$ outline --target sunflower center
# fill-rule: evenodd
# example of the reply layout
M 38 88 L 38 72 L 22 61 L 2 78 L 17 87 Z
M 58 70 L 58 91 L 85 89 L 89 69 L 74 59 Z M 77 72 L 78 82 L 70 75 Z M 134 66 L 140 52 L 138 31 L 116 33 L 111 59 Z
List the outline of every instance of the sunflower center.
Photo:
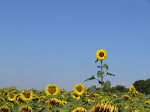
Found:
M 0 97 L 0 103 L 6 100 L 4 100 L 4 99 Z
M 104 55 L 103 51 L 102 53 L 101 51 L 99 54 L 100 57 L 103 57 Z
M 54 87 L 52 87 L 48 89 L 49 93 L 51 93 L 52 94 L 56 92 L 56 88 Z
M 23 106 L 21 110 L 25 112 L 31 112 L 32 111 L 29 107 L 25 106 L 24 108 Z
M 80 86 L 78 86 L 77 89 L 78 92 L 81 92 L 82 91 L 82 87 Z
M 9 112 L 9 109 L 5 108 L 2 108 L 0 111 L 5 112 Z
M 14 95 L 12 94 L 9 95 L 10 98 L 14 98 Z
M 26 98 L 30 98 L 30 93 L 26 93 L 25 96 Z

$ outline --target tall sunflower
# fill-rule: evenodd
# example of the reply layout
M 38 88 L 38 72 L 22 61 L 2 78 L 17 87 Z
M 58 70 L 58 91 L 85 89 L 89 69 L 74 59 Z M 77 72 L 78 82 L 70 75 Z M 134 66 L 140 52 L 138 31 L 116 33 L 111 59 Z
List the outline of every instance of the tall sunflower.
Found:
M 105 60 L 105 59 L 107 56 L 107 54 L 105 50 L 101 49 L 102 50 L 97 50 L 96 54 L 96 58 L 101 61 Z
M 80 84 L 76 84 L 74 87 L 73 92 L 78 95 L 81 95 L 85 93 L 86 92 L 86 88 L 84 86 L 84 84 L 83 86 L 80 82 Z
M 27 105 L 23 105 L 21 106 L 20 106 L 18 110 L 22 112 L 33 112 L 32 107 Z
M 21 99 L 25 101 L 29 101 L 33 99 L 33 94 L 32 90 L 23 90 L 22 92 L 21 90 L 20 97 Z
M 7 97 L 9 101 L 14 101 L 16 98 L 16 94 L 12 92 L 11 92 L 7 94 Z
M 10 108 L 8 106 L 4 106 L 4 105 L 0 107 L 0 112 L 11 112 Z
M 54 85 L 50 85 L 50 84 L 46 86 L 45 94 L 46 93 L 48 95 L 55 95 L 59 93 L 59 89 L 58 88 L 54 83 Z

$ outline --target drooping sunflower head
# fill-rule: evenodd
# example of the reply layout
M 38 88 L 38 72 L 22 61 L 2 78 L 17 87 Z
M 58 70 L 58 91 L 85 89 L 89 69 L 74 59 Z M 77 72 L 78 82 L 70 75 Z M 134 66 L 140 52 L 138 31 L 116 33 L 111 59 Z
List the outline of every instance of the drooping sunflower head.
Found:
M 122 98 L 126 101 L 127 100 L 131 100 L 130 96 L 128 95 L 122 95 Z
M 52 109 L 54 105 L 61 106 L 61 100 L 60 100 L 56 98 L 51 98 L 47 100 L 46 99 L 45 104 L 49 106 L 47 107 L 50 109 Z
M 105 50 L 101 49 L 102 50 L 97 50 L 96 54 L 96 58 L 101 61 L 105 60 L 105 59 L 107 56 L 107 54 Z
M 130 92 L 132 92 L 136 90 L 134 86 L 130 86 L 129 89 Z
M 140 110 L 136 109 L 134 109 L 130 112 L 140 112 Z
M 78 107 L 74 109 L 70 112 L 87 112 L 86 108 L 82 107 Z
M 22 112 L 33 112 L 32 107 L 28 105 L 23 105 L 21 106 L 20 106 L 18 110 Z
M 86 99 L 88 102 L 92 101 L 90 102 L 95 102 L 95 98 L 99 98 L 98 99 L 102 98 L 102 96 L 98 94 L 94 93 L 90 93 L 89 95 L 86 95 Z
M 119 97 L 118 96 L 114 94 L 112 97 L 115 98 Z
M 46 93 L 48 95 L 57 95 L 59 93 L 59 89 L 58 88 L 54 83 L 54 85 L 50 85 L 50 84 L 46 86 L 45 94 Z
M 132 94 L 133 97 L 135 97 L 140 94 L 139 93 L 138 91 L 133 91 Z
M 86 92 L 86 88 L 84 86 L 84 84 L 83 86 L 80 82 L 80 84 L 76 84 L 74 87 L 73 92 L 78 95 L 81 95 L 85 93 Z
M 29 101 L 33 99 L 33 94 L 32 90 L 24 90 L 20 92 L 20 98 L 25 101 Z
M 0 112 L 11 112 L 10 108 L 7 106 L 1 106 L 0 108 Z
M 16 94 L 12 92 L 11 92 L 7 94 L 7 97 L 9 101 L 14 101 L 16 98 Z
M 91 108 L 89 112 L 104 112 L 102 111 L 107 112 L 118 112 L 118 107 L 115 106 L 111 104 L 107 103 L 99 103 L 97 104 Z
M 150 104 L 150 102 L 149 101 L 145 101 L 144 104 Z
M 125 109 L 132 109 L 132 106 L 128 105 L 123 108 Z

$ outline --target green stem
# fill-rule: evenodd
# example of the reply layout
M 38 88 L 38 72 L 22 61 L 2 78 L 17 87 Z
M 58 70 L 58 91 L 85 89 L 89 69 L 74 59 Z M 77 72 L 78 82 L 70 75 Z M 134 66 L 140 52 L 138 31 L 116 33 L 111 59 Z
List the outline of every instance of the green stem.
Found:
M 103 91 L 103 88 L 101 83 L 101 92 Z M 102 60 L 101 62 L 101 73 L 102 71 Z M 101 75 L 101 82 L 102 84 L 103 79 Z

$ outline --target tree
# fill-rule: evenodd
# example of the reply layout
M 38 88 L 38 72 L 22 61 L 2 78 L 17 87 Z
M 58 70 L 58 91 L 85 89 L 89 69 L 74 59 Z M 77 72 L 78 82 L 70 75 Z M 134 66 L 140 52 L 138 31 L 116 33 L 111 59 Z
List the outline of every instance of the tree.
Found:
M 145 94 L 150 94 L 150 79 L 146 79 L 148 80 L 139 80 L 134 82 L 133 84 L 137 91 L 138 91 Z

